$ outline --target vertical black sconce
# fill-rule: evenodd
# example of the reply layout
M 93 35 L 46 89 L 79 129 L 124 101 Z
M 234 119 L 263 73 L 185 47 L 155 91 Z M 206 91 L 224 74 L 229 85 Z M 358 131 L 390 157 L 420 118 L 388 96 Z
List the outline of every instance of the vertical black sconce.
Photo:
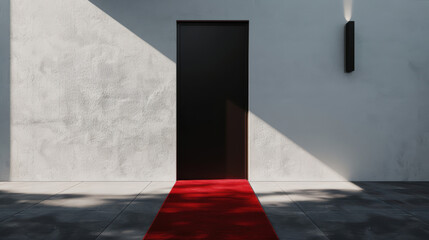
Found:
M 345 28 L 345 72 L 349 73 L 353 71 L 354 71 L 354 30 L 355 28 L 354 21 L 350 21 L 346 23 Z

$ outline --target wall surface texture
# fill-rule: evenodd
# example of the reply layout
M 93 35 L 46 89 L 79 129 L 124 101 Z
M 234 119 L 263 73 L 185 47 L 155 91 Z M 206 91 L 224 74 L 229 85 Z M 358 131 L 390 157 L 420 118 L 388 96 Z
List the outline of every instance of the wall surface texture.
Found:
M 10 179 L 10 109 L 10 37 L 10 0 L 0 0 L 0 71 L 0 181 Z
M 356 72 L 344 74 L 344 12 L 342 0 L 216 0 L 13 0 L 11 6 L 11 108 L 11 139 L 10 180 L 175 180 L 176 166 L 176 20 L 249 20 L 249 179 L 277 181 L 336 180 L 429 180 L 429 0 L 359 0 L 354 2 L 352 19 L 356 21 Z

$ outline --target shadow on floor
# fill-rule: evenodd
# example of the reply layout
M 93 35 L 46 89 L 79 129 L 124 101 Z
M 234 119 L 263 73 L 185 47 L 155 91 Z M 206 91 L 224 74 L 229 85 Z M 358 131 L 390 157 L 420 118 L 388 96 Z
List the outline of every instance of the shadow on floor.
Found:
M 307 183 L 280 182 L 276 183 L 281 190 L 273 193 L 277 198 L 270 197 L 263 194 L 257 194 L 278 235 L 283 239 L 398 239 L 429 239 L 429 183 L 406 182 L 361 182 L 349 183 L 345 182 Z M 256 193 L 263 188 L 268 189 L 262 182 L 257 186 L 253 185 Z M 280 196 L 284 199 L 279 201 Z
M 354 182 L 251 182 L 252 186 L 280 239 L 429 239 L 429 182 Z M 51 194 L 19 192 L 0 190 L 0 239 L 142 239 L 172 186 L 160 187 L 138 194 L 91 194 L 67 193 Z M 107 186 L 112 183 L 105 182 Z M 208 197 L 202 195 L 196 197 Z
M 52 194 L 15 192 L 0 190 L 0 239 L 119 239 L 141 239 L 149 227 L 162 203 L 168 194 L 170 187 L 158 186 L 151 191 L 143 194 L 123 194 L 101 193 L 90 194 L 66 193 Z M 107 189 L 110 183 L 106 182 Z M 45 183 L 34 183 L 43 185 Z

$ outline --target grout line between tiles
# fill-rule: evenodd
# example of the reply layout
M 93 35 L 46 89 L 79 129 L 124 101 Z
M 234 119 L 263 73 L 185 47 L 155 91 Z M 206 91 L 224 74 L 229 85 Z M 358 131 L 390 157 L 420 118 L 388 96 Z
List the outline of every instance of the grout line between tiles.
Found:
M 283 188 L 277 183 L 276 185 L 280 188 L 283 193 L 287 195 L 287 196 L 301 211 L 309 220 L 323 235 L 326 239 L 330 239 L 329 238 L 322 230 L 313 220 L 302 208 L 299 204 L 295 202 Z
M 134 202 L 141 193 L 143 193 L 146 188 L 154 182 L 151 181 L 137 194 L 136 195 L 126 206 L 122 208 L 120 212 L 102 229 L 95 239 L 98 239 L 102 234 L 117 218 L 130 206 L 132 202 Z
M 0 221 L 0 223 L 4 222 L 9 219 L 31 208 L 57 195 L 62 193 L 80 184 L 82 182 L 77 182 L 77 183 L 62 190 L 58 191 L 58 192 L 47 197 L 43 199 L 38 202 L 31 205 L 13 214 Z

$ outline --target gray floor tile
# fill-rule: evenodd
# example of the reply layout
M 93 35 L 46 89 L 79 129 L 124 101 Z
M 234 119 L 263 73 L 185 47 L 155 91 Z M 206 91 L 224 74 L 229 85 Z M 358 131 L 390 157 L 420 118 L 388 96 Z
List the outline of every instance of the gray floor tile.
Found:
M 252 189 L 253 189 L 263 207 L 280 207 L 283 209 L 287 209 L 290 211 L 300 212 L 301 211 L 298 207 L 282 189 L 276 183 L 272 182 L 251 182 Z
M 311 221 L 304 213 L 300 212 L 292 212 L 287 209 L 283 209 L 280 207 L 263 207 L 273 227 L 279 238 L 287 240 L 292 239 L 327 239 L 324 235 L 322 231 L 320 231 L 318 227 L 314 225 Z
M 425 210 L 426 211 L 408 211 L 408 212 L 422 221 L 428 224 L 429 224 L 429 211 Z
M 325 234 L 330 239 L 337 240 L 358 239 L 429 239 L 429 230 L 428 225 L 420 221 L 416 218 L 408 214 L 386 213 L 375 212 L 357 213 L 344 214 L 343 212 L 326 212 L 324 213 L 319 212 L 307 213 L 307 214 L 313 221 Z
M 76 183 L 69 185 L 65 184 L 59 193 L 56 184 L 34 183 L 27 183 L 11 184 L 3 194 L 10 199 L 5 201 L 3 205 L 13 207 L 21 204 L 37 203 L 37 205 L 32 206 L 15 215 L 4 220 L 0 225 L 0 236 L 4 239 L 95 239 L 131 201 L 133 201 L 137 196 L 150 182 L 86 182 L 81 184 L 76 185 Z M 2 186 L 4 190 L 6 186 Z
M 18 214 L 4 222 L 0 226 L 0 236 L 4 239 L 81 239 L 94 239 L 114 217 L 117 214 L 110 212 L 78 210 L 39 210 L 33 210 L 29 209 L 22 213 Z
M 43 208 L 62 209 L 66 208 L 71 209 L 82 209 L 94 211 L 109 211 L 118 212 L 128 205 L 150 182 L 86 182 L 80 184 L 50 198 L 35 206 L 34 208 Z
M 173 182 L 153 182 L 148 186 L 144 190 L 108 227 L 103 232 L 98 239 L 136 239 L 141 240 L 147 231 L 168 194 L 174 184 Z
M 279 186 L 274 182 L 251 182 L 251 185 L 261 204 L 267 216 L 280 239 L 326 239 L 322 232 L 318 229 Z
M 19 212 L 19 210 L 2 209 L 1 211 L 0 209 L 0 222 L 3 221 L 8 218 Z
M 356 186 L 349 185 L 350 183 L 337 182 L 331 183 L 326 183 L 326 182 L 319 184 L 314 182 L 310 184 L 298 184 L 298 187 L 293 187 L 289 185 L 280 183 L 281 185 L 293 201 L 304 211 L 345 211 L 350 212 L 371 211 L 383 209 L 393 209 L 395 208 L 374 196 L 372 196 Z
M 132 239 L 140 240 L 143 238 L 149 228 L 155 217 L 159 209 L 154 209 L 153 211 L 145 213 L 137 212 L 127 211 L 122 214 L 105 230 L 103 232 L 98 239 L 106 240 L 109 239 L 115 239 L 134 240 Z
M 352 239 L 429 239 L 429 183 L 424 182 L 252 182 L 251 185 L 280 239 Z M 98 235 L 98 239 L 142 239 L 175 182 L 88 182 L 81 183 L 29 182 L 1 182 L 0 187 L 0 239 L 95 239 Z
M 17 212 L 21 211 L 53 196 L 58 193 L 67 189 L 77 184 L 76 182 L 8 182 L 0 185 L 0 211 L 5 210 Z
M 367 193 L 373 196 L 387 204 L 391 205 L 392 207 L 402 209 L 406 211 L 429 211 L 429 185 L 425 182 L 426 183 L 409 182 L 411 183 L 397 182 L 390 183 L 388 182 L 374 182 L 376 183 L 368 182 L 363 183 L 358 183 L 363 189 Z
M 138 212 L 142 213 L 151 212 L 155 209 L 157 211 L 162 204 L 164 200 L 168 195 L 170 191 L 174 184 L 174 182 L 152 182 L 127 208 L 126 211 Z

